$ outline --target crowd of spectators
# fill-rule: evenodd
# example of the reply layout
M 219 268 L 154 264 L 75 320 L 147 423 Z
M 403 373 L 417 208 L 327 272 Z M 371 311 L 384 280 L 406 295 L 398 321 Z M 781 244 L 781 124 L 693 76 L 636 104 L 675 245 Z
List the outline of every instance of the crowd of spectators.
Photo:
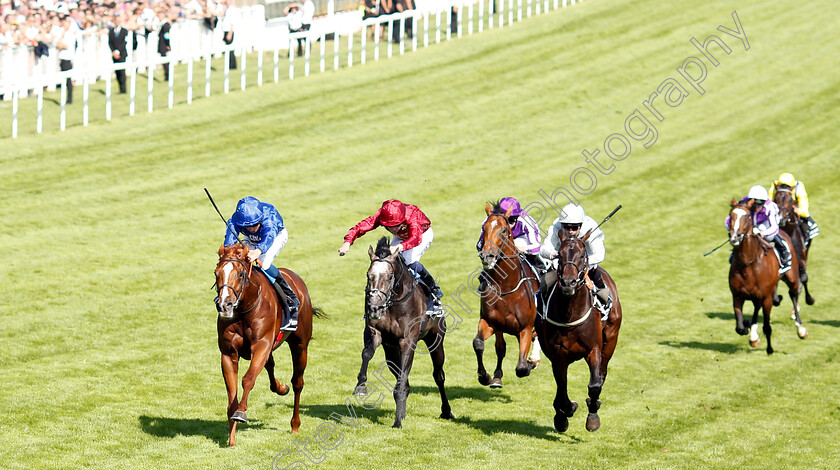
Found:
M 49 45 L 57 45 L 64 31 L 61 25 L 62 16 L 70 17 L 70 26 L 78 30 L 83 37 L 94 35 L 105 35 L 117 24 L 117 18 L 122 18 L 122 27 L 147 37 L 152 31 L 159 31 L 163 24 L 182 18 L 203 20 L 208 28 L 213 29 L 223 20 L 228 1 L 222 0 L 0 0 L 0 50 L 22 45 L 33 46 L 36 56 L 43 54 Z

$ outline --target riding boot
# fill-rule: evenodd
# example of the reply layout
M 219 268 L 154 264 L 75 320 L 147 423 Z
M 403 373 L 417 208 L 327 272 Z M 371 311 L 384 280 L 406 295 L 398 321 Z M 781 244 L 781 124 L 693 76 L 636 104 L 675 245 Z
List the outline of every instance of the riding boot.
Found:
M 544 318 L 547 312 L 548 299 L 548 285 L 555 285 L 557 282 L 558 275 L 556 270 L 550 269 L 542 276 L 541 276 L 538 294 L 539 297 L 542 302 L 540 302 L 541 309 L 539 311 Z
M 779 234 L 776 234 L 773 241 L 780 255 L 781 261 L 781 265 L 779 270 L 779 274 L 782 274 L 786 272 L 791 269 L 791 264 L 792 258 L 790 250 L 786 243 Z
M 525 258 L 537 269 L 540 274 L 544 274 L 546 271 L 546 264 L 544 260 L 537 254 L 528 253 L 524 253 Z
M 282 299 L 286 302 L 289 308 L 289 319 L 281 328 L 281 330 L 288 331 L 296 331 L 298 320 L 298 313 L 300 302 L 296 295 L 285 279 L 282 275 L 278 275 L 274 284 L 273 285 L 279 296 Z
M 441 300 L 444 294 L 428 270 L 418 261 L 408 265 L 419 277 L 421 282 L 423 282 L 429 289 L 432 295 L 435 305 L 439 307 L 441 304 Z
M 819 228 L 817 224 L 812 217 L 808 216 L 806 219 L 807 223 L 808 235 L 807 239 L 809 241 L 819 236 Z
M 606 286 L 601 273 L 599 269 L 596 267 L 588 271 L 589 277 L 592 281 L 594 285 L 595 289 L 595 293 L 596 297 L 600 300 L 602 305 L 607 305 L 609 298 L 610 293 Z

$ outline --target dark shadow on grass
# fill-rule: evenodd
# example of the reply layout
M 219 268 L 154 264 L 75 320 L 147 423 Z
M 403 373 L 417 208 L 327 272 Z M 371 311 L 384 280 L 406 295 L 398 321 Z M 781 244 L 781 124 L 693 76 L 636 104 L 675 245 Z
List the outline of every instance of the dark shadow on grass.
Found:
M 840 328 L 840 320 L 808 320 L 808 323 L 829 326 L 837 328 Z
M 228 422 L 224 419 L 214 420 L 156 417 L 141 415 L 138 420 L 144 432 L 155 436 L 173 438 L 179 435 L 190 436 L 196 435 L 205 437 L 219 444 L 220 447 L 227 447 L 229 434 Z M 252 420 L 247 423 L 240 423 L 237 428 L 238 431 L 244 428 L 250 428 L 261 429 L 265 426 L 257 420 Z
M 378 424 L 392 424 L 394 419 L 394 402 L 391 394 L 385 394 L 385 398 L 379 405 L 372 409 L 366 409 L 359 406 L 355 399 L 349 396 L 351 405 L 355 411 L 357 420 L 366 419 Z M 326 420 L 333 420 L 340 421 L 342 417 L 348 422 L 352 422 L 354 418 L 352 413 L 348 408 L 346 404 L 325 405 L 309 405 L 301 404 L 300 407 L 301 414 Z M 333 413 L 337 414 L 338 418 L 330 418 Z M 410 408 L 407 413 L 410 415 Z M 390 409 L 386 406 L 390 405 Z
M 445 385 L 445 388 L 448 399 L 469 398 L 489 402 L 496 402 L 511 403 L 513 400 L 508 394 L 503 394 L 502 389 L 491 389 L 487 387 L 466 387 Z M 410 391 L 411 395 L 415 393 L 426 395 L 439 395 L 439 389 L 435 386 L 418 386 L 412 385 Z
M 733 354 L 742 350 L 742 348 L 734 344 L 729 343 L 713 342 L 681 341 L 661 341 L 659 344 L 671 347 L 680 348 L 687 348 L 709 350 L 729 354 Z
M 723 313 L 721 312 L 706 312 L 705 314 L 708 318 L 724 320 L 734 320 L 734 312 Z
M 462 416 L 454 418 L 453 422 L 464 424 L 481 431 L 488 436 L 501 433 L 511 433 L 554 441 L 560 441 L 566 438 L 575 443 L 582 442 L 579 438 L 566 434 L 558 433 L 553 427 L 549 426 L 540 425 L 530 421 L 518 420 L 480 419 L 474 419 L 468 416 Z M 569 421 L 575 422 L 578 415 Z

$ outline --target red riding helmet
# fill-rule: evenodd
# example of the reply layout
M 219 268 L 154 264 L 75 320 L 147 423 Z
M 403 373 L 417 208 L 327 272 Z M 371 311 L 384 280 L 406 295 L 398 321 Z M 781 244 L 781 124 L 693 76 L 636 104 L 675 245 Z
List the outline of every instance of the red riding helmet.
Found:
M 381 226 L 397 226 L 405 222 L 406 218 L 406 210 L 405 205 L 398 200 L 392 199 L 384 202 L 381 208 L 380 219 Z

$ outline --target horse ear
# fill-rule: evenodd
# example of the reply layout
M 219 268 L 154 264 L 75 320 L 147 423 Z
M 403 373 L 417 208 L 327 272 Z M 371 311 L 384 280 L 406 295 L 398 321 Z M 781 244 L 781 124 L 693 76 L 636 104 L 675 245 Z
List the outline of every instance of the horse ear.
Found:
M 731 200 L 731 207 L 734 207 L 736 205 L 736 201 L 733 197 Z
M 368 253 L 371 260 L 373 260 L 375 257 L 374 250 L 372 246 L 369 246 L 369 250 Z
M 219 249 L 219 256 L 221 259 L 223 255 L 225 250 L 225 246 L 226 245 L 222 244 Z
M 489 203 L 487 203 L 485 207 L 485 211 L 488 216 L 492 214 L 493 210 L 492 209 L 492 205 Z
M 507 211 L 505 211 L 504 215 L 506 219 L 510 217 L 510 215 L 515 207 L 512 206 L 508 208 Z
M 557 231 L 557 235 L 560 242 L 562 243 L 565 238 L 566 238 L 561 224 Z

